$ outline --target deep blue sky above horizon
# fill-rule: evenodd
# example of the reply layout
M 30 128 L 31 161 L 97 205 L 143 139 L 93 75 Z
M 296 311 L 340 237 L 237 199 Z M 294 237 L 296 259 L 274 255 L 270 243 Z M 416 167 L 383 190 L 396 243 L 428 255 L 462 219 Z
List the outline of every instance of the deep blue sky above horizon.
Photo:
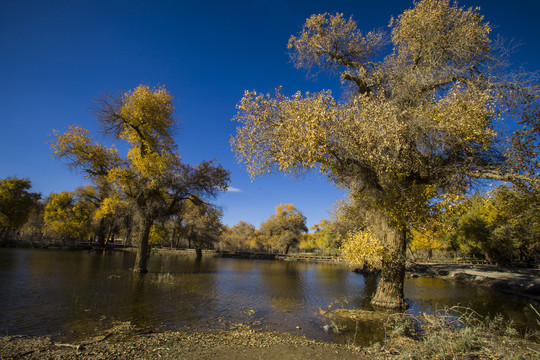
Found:
M 224 209 L 224 224 L 233 225 L 242 220 L 258 225 L 274 212 L 275 205 L 293 202 L 307 217 L 309 226 L 328 216 L 328 209 L 344 195 L 324 178 L 311 174 L 302 179 L 294 179 L 278 174 L 250 179 L 242 164 L 238 164 L 228 144 L 238 125 L 231 121 L 244 90 L 270 92 L 281 85 L 285 93 L 331 89 L 337 98 L 341 92 L 339 79 L 321 76 L 317 79 L 306 79 L 305 72 L 296 70 L 290 62 L 286 47 L 289 36 L 299 32 L 306 18 L 313 13 L 341 12 L 354 18 L 363 32 L 386 27 L 390 19 L 413 5 L 412 0 L 393 0 L 370 2 L 337 0 L 171 1 L 123 1 L 109 0 L 81 1 L 0 0 L 0 178 L 21 177 L 30 179 L 34 190 L 43 194 L 73 189 L 86 183 L 83 176 L 52 157 L 48 143 L 53 129 L 64 132 L 71 123 L 87 128 L 100 143 L 109 141 L 100 137 L 98 125 L 89 109 L 93 99 L 106 92 L 115 93 L 132 89 L 139 85 L 165 85 L 176 99 L 176 114 L 180 124 L 175 138 L 184 161 L 192 164 L 214 158 L 232 172 L 230 187 L 238 190 L 220 195 L 214 202 Z M 540 68 L 540 2 L 529 0 L 459 0 L 461 6 L 478 6 L 494 28 L 494 32 L 523 43 L 511 59 L 513 63 L 535 72 Z

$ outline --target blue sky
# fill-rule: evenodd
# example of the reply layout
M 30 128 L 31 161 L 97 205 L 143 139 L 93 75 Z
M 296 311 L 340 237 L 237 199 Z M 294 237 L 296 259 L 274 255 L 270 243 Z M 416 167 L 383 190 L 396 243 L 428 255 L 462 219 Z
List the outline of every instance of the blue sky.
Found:
M 99 138 L 98 126 L 89 109 L 93 99 L 104 93 L 130 90 L 140 84 L 166 86 L 176 99 L 176 115 L 180 123 L 176 138 L 183 161 L 193 164 L 214 158 L 231 171 L 231 187 L 239 190 L 226 193 L 214 201 L 224 209 L 224 222 L 230 226 L 242 220 L 258 225 L 274 212 L 275 205 L 293 202 L 307 217 L 309 226 L 328 216 L 328 209 L 344 195 L 324 178 L 312 174 L 299 181 L 279 174 L 251 179 L 230 151 L 229 140 L 237 125 L 230 120 L 236 113 L 235 107 L 245 90 L 269 92 L 281 85 L 285 93 L 331 89 L 336 97 L 341 93 L 339 80 L 322 76 L 315 80 L 307 79 L 304 72 L 296 70 L 289 61 L 286 46 L 289 36 L 299 32 L 306 18 L 313 13 L 338 12 L 353 16 L 363 31 L 386 27 L 391 17 L 412 6 L 412 1 L 280 0 L 232 1 L 154 1 L 76 0 L 58 1 L 0 0 L 0 178 L 23 177 L 31 180 L 34 190 L 46 196 L 51 192 L 71 190 L 85 183 L 85 179 L 52 157 L 48 143 L 52 129 L 64 132 L 71 123 L 88 129 L 103 143 L 109 142 Z M 481 6 L 481 12 L 495 28 L 495 32 L 523 43 L 511 60 L 531 71 L 539 70 L 540 42 L 540 2 L 532 0 L 466 0 L 458 3 L 465 6 Z

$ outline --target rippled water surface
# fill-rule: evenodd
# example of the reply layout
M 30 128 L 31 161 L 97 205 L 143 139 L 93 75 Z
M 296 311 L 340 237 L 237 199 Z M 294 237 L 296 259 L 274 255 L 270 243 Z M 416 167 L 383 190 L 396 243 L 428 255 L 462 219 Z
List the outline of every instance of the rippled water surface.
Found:
M 315 313 L 335 302 L 346 308 L 369 308 L 369 301 L 375 289 L 377 279 L 356 274 L 338 265 L 297 263 L 259 260 L 245 260 L 205 257 L 199 258 L 177 255 L 151 255 L 148 274 L 133 274 L 130 270 L 134 262 L 134 254 L 129 252 L 102 252 L 13 249 L 0 249 L 0 330 L 2 334 L 45 335 L 68 338 L 83 337 L 111 327 L 114 323 L 128 321 L 135 325 L 176 330 L 191 328 L 226 328 L 243 324 L 253 327 L 300 333 L 312 338 L 332 341 L 339 340 L 321 330 L 326 320 Z M 482 314 L 502 313 L 520 324 L 534 324 L 535 319 L 527 299 L 480 288 L 463 283 L 426 278 L 406 280 L 405 292 L 413 312 L 429 311 L 455 305 L 469 306 Z

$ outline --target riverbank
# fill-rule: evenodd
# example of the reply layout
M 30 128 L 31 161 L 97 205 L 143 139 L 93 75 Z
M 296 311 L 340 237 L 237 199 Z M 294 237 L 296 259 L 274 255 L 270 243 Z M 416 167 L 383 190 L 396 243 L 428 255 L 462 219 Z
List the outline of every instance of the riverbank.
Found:
M 502 336 L 495 332 L 475 329 L 470 331 L 450 328 L 446 326 L 433 326 L 420 337 L 405 330 L 409 325 L 403 325 L 404 321 L 397 321 L 389 331 L 384 344 L 375 344 L 365 347 L 359 347 L 351 345 L 327 343 L 308 339 L 302 336 L 292 334 L 248 329 L 208 332 L 163 332 L 155 333 L 136 329 L 128 324 L 120 325 L 100 336 L 73 344 L 55 342 L 46 337 L 34 338 L 15 336 L 0 337 L 0 359 L 169 359 L 202 360 L 206 359 L 235 360 L 309 359 L 340 360 L 365 359 L 423 359 L 427 358 L 450 359 L 538 359 L 540 355 L 540 345 L 517 337 Z
M 540 269 L 536 268 L 510 268 L 484 264 L 454 264 L 432 263 L 415 263 L 407 267 L 407 277 L 420 277 L 425 276 L 462 281 L 466 281 L 477 285 L 531 298 L 540 301 Z
M 232 359 L 236 360 L 251 359 L 327 359 L 358 359 L 360 354 L 367 354 L 359 348 L 310 340 L 300 336 L 284 333 L 248 330 L 239 330 L 212 332 L 181 332 L 141 333 L 133 329 L 115 330 L 106 335 L 74 344 L 56 343 L 47 338 L 0 337 L 0 359 L 165 359 L 213 359 L 217 357 L 221 360 Z

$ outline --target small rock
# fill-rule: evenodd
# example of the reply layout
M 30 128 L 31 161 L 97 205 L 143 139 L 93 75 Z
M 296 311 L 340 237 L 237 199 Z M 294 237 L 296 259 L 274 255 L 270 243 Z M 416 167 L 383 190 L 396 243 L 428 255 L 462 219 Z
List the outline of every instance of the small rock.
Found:
M 330 331 L 330 327 L 328 324 L 321 327 L 325 330 L 324 331 L 328 333 Z

